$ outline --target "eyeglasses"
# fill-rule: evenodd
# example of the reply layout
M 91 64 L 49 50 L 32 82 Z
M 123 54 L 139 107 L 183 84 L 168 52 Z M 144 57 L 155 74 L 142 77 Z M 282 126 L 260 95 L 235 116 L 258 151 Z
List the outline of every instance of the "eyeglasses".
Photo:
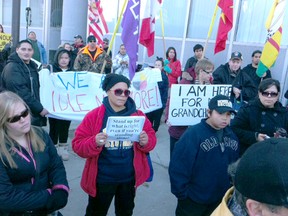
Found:
M 94 40 L 90 40 L 89 43 L 93 43 L 94 42 L 95 43 L 97 41 Z
M 113 93 L 117 96 L 121 96 L 124 92 L 124 96 L 127 97 L 129 96 L 131 92 L 129 91 L 131 90 L 114 89 L 116 90 L 110 90 L 115 92 Z
M 22 118 L 24 118 L 28 116 L 29 112 L 30 111 L 26 108 L 23 112 L 22 111 L 20 115 L 16 115 L 7 119 L 7 120 L 9 123 L 13 123 L 17 122 Z
M 262 92 L 262 94 L 261 92 L 262 96 L 267 97 L 271 96 L 269 97 L 274 98 L 278 96 L 278 92 Z
M 207 74 L 207 75 L 211 75 L 213 73 L 213 69 L 212 71 L 207 71 L 203 69 L 201 70 Z
M 104 42 L 102 43 L 108 45 L 108 43 L 106 42 Z

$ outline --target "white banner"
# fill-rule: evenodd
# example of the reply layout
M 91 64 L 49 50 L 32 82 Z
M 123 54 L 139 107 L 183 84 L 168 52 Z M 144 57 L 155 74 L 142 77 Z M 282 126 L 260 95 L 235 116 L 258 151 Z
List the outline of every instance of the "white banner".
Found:
M 201 85 L 173 84 L 171 88 L 168 119 L 169 123 L 174 126 L 180 126 L 193 125 L 199 123 L 201 119 L 207 117 L 206 109 L 208 108 L 208 104 L 211 98 L 219 94 L 225 95 L 230 97 L 231 89 L 231 85 Z
M 48 116 L 61 119 L 74 120 L 81 121 L 84 117 L 86 113 L 101 105 L 102 101 L 106 94 L 102 89 L 102 83 L 105 77 L 105 74 L 99 74 L 85 71 L 75 72 L 70 72 L 50 73 L 48 69 L 44 69 L 39 72 L 40 78 L 40 97 L 42 105 L 51 113 Z M 150 69 L 148 68 L 135 74 L 130 89 L 131 93 L 130 97 L 136 102 L 136 108 L 141 110 L 145 113 L 161 108 L 162 106 L 159 90 L 157 82 L 162 80 L 160 69 Z

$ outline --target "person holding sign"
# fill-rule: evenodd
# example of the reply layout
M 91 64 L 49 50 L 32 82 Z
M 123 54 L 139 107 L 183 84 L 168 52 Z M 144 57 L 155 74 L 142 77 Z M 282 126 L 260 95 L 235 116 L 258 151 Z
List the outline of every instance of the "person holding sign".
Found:
M 159 90 L 162 104 L 162 108 L 158 109 L 148 113 L 146 113 L 146 115 L 152 124 L 155 131 L 156 132 L 158 131 L 160 124 L 162 115 L 165 108 L 167 102 L 168 94 L 169 83 L 168 78 L 165 71 L 164 70 L 164 63 L 163 58 L 160 58 L 158 56 L 155 62 L 154 67 L 160 69 L 161 73 L 162 81 L 157 83 L 158 85 Z
M 169 166 L 169 173 L 171 185 L 171 192 L 178 198 L 178 202 L 176 210 L 176 216 L 206 216 L 210 215 L 220 202 L 225 193 L 231 186 L 231 182 L 227 171 L 228 165 L 237 160 L 239 154 L 238 139 L 229 126 L 232 114 L 236 113 L 229 98 L 223 95 L 217 95 L 209 101 L 207 113 L 208 117 L 201 120 L 201 122 L 187 129 L 175 146 Z
M 195 79 L 191 80 L 192 84 L 205 85 L 213 84 L 212 83 L 212 75 L 214 68 L 214 64 L 210 61 L 207 59 L 201 59 L 196 63 L 195 68 L 196 75 Z M 169 127 L 168 131 L 170 136 L 170 159 L 174 148 L 175 144 L 186 130 L 188 126 L 186 125 L 176 126 L 170 125 L 169 120 L 168 121 Z M 167 106 L 166 119 L 168 118 L 169 108 L 169 106 Z M 179 83 L 184 84 L 186 83 L 182 83 L 183 79 Z M 174 97 L 173 94 L 172 97 Z
M 10 55 L 11 51 L 12 40 L 10 35 L 8 34 L 7 34 L 3 36 L 5 37 L 4 38 L 10 38 L 10 40 L 9 41 L 5 40 L 6 39 L 0 41 L 1 42 L 0 45 L 0 75 L 1 73 L 2 72 L 4 67 L 5 67 L 6 63 L 7 60 L 9 55 Z M 0 35 L 1 33 L 3 34 L 5 33 L 4 30 L 3 26 L 0 23 Z M 4 47 L 1 46 L 5 45 L 4 46 Z M 4 36 L 8 36 L 6 37 Z
M 145 182 L 150 176 L 150 170 L 147 158 L 147 154 L 156 146 L 156 136 L 150 122 L 141 111 L 137 110 L 134 100 L 129 97 L 130 93 L 129 88 L 131 83 L 129 79 L 122 75 L 110 73 L 106 76 L 102 84 L 102 89 L 109 95 L 103 99 L 103 104 L 90 112 L 85 116 L 82 122 L 75 131 L 75 136 L 72 142 L 73 151 L 81 157 L 86 158 L 86 162 L 83 173 L 81 183 L 81 187 L 89 196 L 88 205 L 86 209 L 86 216 L 96 215 L 98 216 L 107 215 L 107 213 L 113 198 L 115 197 L 115 209 L 116 215 L 133 215 L 135 192 L 135 188 Z M 109 134 L 106 133 L 107 121 L 109 117 L 124 117 L 127 116 L 144 116 L 145 118 L 143 129 L 139 136 L 139 141 L 133 142 L 129 140 L 113 140 L 109 139 Z M 114 125 L 119 134 L 122 132 L 123 124 L 120 120 L 118 125 Z
M 71 121 L 62 119 L 53 118 L 49 117 L 49 134 L 53 142 L 57 147 L 58 153 L 61 158 L 66 161 L 69 160 L 68 146 L 67 141 L 68 139 L 69 129 Z M 54 62 L 52 66 L 52 71 L 50 71 L 51 73 L 55 72 L 56 73 L 60 72 L 73 71 L 73 67 L 71 59 L 71 52 L 63 48 L 60 48 L 56 53 L 54 57 Z

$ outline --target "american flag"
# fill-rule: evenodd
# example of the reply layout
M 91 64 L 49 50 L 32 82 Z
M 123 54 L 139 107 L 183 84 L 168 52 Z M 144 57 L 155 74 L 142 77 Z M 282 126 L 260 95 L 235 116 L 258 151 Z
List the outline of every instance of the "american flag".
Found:
M 107 34 L 109 31 L 105 20 L 103 14 L 103 10 L 100 4 L 100 0 L 88 0 L 88 23 L 89 27 L 88 30 L 88 35 L 93 35 L 96 37 L 98 44 L 103 44 L 103 35 Z

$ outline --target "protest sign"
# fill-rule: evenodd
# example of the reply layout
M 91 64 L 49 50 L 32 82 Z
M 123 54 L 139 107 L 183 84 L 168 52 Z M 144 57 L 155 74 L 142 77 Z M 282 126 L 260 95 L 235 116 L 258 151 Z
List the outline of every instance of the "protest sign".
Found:
M 108 136 L 108 140 L 111 140 L 126 141 L 124 140 L 137 141 L 138 143 L 140 134 L 143 129 L 143 126 L 145 121 L 145 117 L 143 116 L 125 116 L 121 117 L 108 117 L 107 123 L 106 126 L 106 132 Z
M 206 109 L 208 108 L 208 104 L 211 98 L 219 94 L 230 96 L 231 90 L 232 89 L 231 85 L 191 85 L 183 84 L 185 85 L 177 84 L 173 84 L 171 88 L 171 93 L 170 98 L 168 119 L 169 123 L 174 126 L 180 126 L 193 125 L 200 122 L 201 119 L 207 117 Z
M 40 98 L 43 105 L 50 113 L 48 116 L 55 118 L 81 121 L 84 117 L 86 113 L 101 105 L 106 94 L 102 89 L 102 83 L 106 75 L 104 74 L 99 74 L 85 71 L 71 72 L 50 73 L 48 69 L 44 69 L 39 72 L 40 78 Z M 132 81 L 130 89 L 131 92 L 130 97 L 136 102 L 136 108 L 146 113 L 163 107 L 162 106 L 159 90 L 157 83 L 159 80 L 159 76 L 160 70 L 144 69 L 146 70 L 136 73 Z
M 11 34 L 1 33 L 0 34 L 0 51 L 2 51 L 6 44 L 10 42 L 11 40 Z

